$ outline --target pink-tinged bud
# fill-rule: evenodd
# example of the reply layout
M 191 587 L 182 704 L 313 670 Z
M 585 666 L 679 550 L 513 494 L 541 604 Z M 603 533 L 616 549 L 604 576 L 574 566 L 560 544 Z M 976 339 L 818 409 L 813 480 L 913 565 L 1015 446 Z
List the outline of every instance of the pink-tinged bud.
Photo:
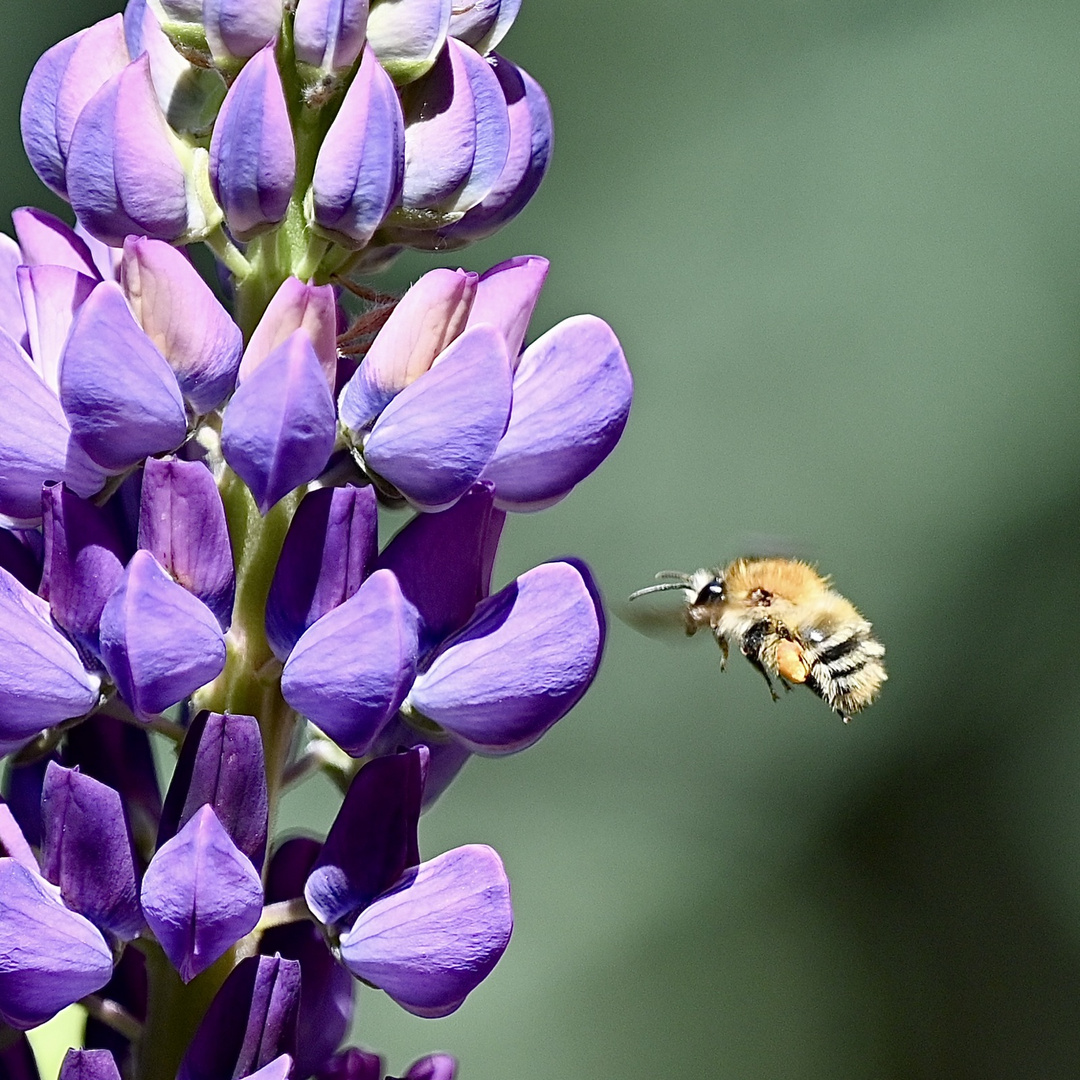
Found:
M 306 284 L 291 276 L 283 282 L 271 300 L 250 339 L 240 364 L 239 377 L 241 381 L 250 377 L 268 356 L 288 339 L 293 332 L 302 328 L 306 331 L 329 386 L 333 385 L 336 373 L 336 348 L 337 316 L 336 297 L 332 286 L 315 286 Z
M 452 0 L 382 0 L 372 6 L 368 17 L 367 38 L 383 66 L 399 86 L 417 79 L 429 70 L 442 49 L 447 36 L 452 10 Z
M 341 72 L 352 67 L 364 47 L 369 5 L 368 0 L 299 0 L 296 6 L 293 29 L 295 54 L 298 63 L 309 65 L 326 73 Z
M 320 148 L 315 168 L 311 196 L 311 206 L 316 226 L 347 247 L 363 247 L 400 199 L 404 175 L 405 129 L 399 100 L 392 82 L 369 47 L 365 52 L 361 65 Z
M 465 0 L 455 6 L 450 22 L 449 31 L 450 35 L 469 45 L 484 56 L 496 48 L 511 26 L 520 8 L 521 0 Z
M 518 256 L 492 267 L 481 276 L 472 308 L 469 314 L 468 326 L 489 323 L 499 328 L 507 342 L 508 352 L 515 370 L 529 321 L 548 273 L 549 263 L 546 258 L 535 256 Z
M 430 368 L 434 360 L 464 329 L 477 287 L 477 275 L 470 272 L 440 268 L 425 274 L 405 293 L 374 340 L 362 364 L 343 391 L 340 408 L 342 422 L 353 432 L 366 428 L 396 395 Z
M 278 35 L 282 17 L 282 0 L 204 0 L 201 17 L 210 51 L 216 63 L 222 67 L 233 66 L 236 60 L 245 60 L 254 56 Z
M 406 156 L 400 220 L 403 225 L 431 227 L 454 221 L 489 193 L 506 164 L 510 143 L 510 125 L 507 105 L 498 79 L 488 63 L 467 46 L 451 38 L 430 71 L 402 93 L 406 125 Z
M 66 169 L 74 127 L 83 109 L 105 82 L 123 70 L 130 60 L 124 36 L 122 16 L 118 14 L 100 22 L 60 42 L 45 52 L 37 62 L 28 81 L 22 103 L 20 121 L 24 145 L 30 162 L 41 180 L 61 197 L 67 197 Z
M 21 265 L 15 273 L 26 323 L 27 342 L 37 370 L 44 383 L 55 393 L 59 392 L 59 365 L 74 316 L 96 286 L 94 279 L 64 265 Z
M 159 17 L 147 0 L 129 0 L 124 12 L 124 28 L 130 55 L 136 57 L 145 52 L 149 54 L 151 74 L 159 103 L 173 130 L 203 137 L 210 132 L 226 91 L 226 84 L 220 72 L 211 67 L 197 67 L 182 56 L 162 29 Z M 201 24 L 201 11 L 197 17 Z
M 240 240 L 246 241 L 276 225 L 284 218 L 293 191 L 296 161 L 292 130 L 272 42 L 255 55 L 244 67 L 230 88 L 216 121 L 210 147 L 210 178 L 215 196 L 223 208 L 230 232 Z
M 49 265 L 67 267 L 91 278 L 100 278 L 93 256 L 85 240 L 63 221 L 48 212 L 32 207 L 23 207 L 12 211 L 12 220 L 22 256 L 21 263 L 27 266 Z
M 103 242 L 119 246 L 127 235 L 143 235 L 180 244 L 205 235 L 220 219 L 220 212 L 206 187 L 206 151 L 189 149 L 170 129 L 158 103 L 146 53 L 103 85 L 83 110 L 73 132 L 67 170 L 68 197 L 85 228 Z
M 167 243 L 145 238 L 128 237 L 124 244 L 121 268 L 121 286 L 138 323 L 175 373 L 182 394 L 197 414 L 204 414 L 222 403 L 234 387 L 242 348 L 242 333 L 184 254 Z

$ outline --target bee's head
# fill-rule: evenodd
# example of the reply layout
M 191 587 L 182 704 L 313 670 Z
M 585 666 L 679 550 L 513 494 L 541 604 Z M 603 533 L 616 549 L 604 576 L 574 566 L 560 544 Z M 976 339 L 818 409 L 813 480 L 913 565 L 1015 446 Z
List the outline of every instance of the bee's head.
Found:
M 726 599 L 726 591 L 723 579 L 713 575 L 699 588 L 692 601 L 693 607 L 718 603 L 723 603 Z

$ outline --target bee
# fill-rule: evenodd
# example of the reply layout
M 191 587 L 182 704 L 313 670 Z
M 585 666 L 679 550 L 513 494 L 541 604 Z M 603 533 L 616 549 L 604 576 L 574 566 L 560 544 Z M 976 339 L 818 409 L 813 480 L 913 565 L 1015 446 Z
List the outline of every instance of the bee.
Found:
M 794 684 L 804 684 L 846 721 L 874 700 L 887 676 L 883 663 L 884 646 L 871 635 L 871 624 L 810 565 L 792 558 L 739 558 L 722 568 L 703 569 L 690 573 L 664 571 L 655 576 L 661 583 L 636 591 L 629 599 L 667 590 L 683 590 L 686 599 L 685 626 L 688 636 L 708 626 L 722 652 L 721 669 L 726 665 L 730 645 L 734 644 L 763 677 L 774 700 L 779 700 L 772 681 L 775 677 L 787 691 Z

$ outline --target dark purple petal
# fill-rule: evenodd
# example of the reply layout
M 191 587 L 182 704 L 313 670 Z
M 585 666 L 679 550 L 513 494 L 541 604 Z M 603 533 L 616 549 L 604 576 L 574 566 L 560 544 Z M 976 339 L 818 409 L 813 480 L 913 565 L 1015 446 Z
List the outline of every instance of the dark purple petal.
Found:
M 272 40 L 246 63 L 228 91 L 214 126 L 210 147 L 210 176 L 214 194 L 224 211 L 230 232 L 239 239 L 246 241 L 280 222 L 288 209 L 296 174 L 295 146 Z
M 44 565 L 40 593 L 47 600 L 56 623 L 84 645 L 96 652 L 101 614 L 106 602 L 121 579 L 128 554 L 112 508 L 98 506 L 79 497 L 62 485 L 49 485 L 42 492 L 44 550 Z
M 246 1077 L 274 1061 L 283 1053 L 292 1055 L 296 1040 L 296 1018 L 301 989 L 300 965 L 294 961 L 278 957 L 259 956 L 242 959 L 228 976 L 212 1002 L 191 1043 L 178 1072 L 177 1080 L 229 1080 L 233 1077 Z
M 381 1056 L 352 1047 L 331 1058 L 317 1073 L 317 1080 L 379 1080 L 383 1075 L 383 1064 Z
M 211 223 L 206 215 L 219 216 L 221 211 L 200 201 L 193 153 L 171 132 L 158 102 L 149 69 L 149 58 L 145 53 L 104 84 L 83 109 L 73 130 L 67 166 L 67 187 L 71 205 L 87 230 L 102 241 L 120 247 L 127 235 L 143 235 L 170 242 L 182 242 L 190 236 L 203 235 Z
M 213 58 L 224 66 L 237 59 L 242 60 L 253 57 L 276 36 L 282 19 L 282 0 L 204 0 L 202 8 L 202 21 Z
M 296 330 L 238 388 L 226 410 L 222 428 L 222 449 L 227 462 L 248 486 L 261 512 L 265 513 L 292 489 L 317 477 L 325 465 L 334 444 L 336 432 L 335 408 L 324 373 L 305 329 Z
M 230 625 L 235 587 L 234 563 L 224 508 L 212 475 L 206 466 L 199 462 L 149 458 L 144 468 L 139 521 L 139 547 L 148 550 L 173 579 L 202 601 L 214 614 L 223 630 Z
M 425 812 L 449 786 L 472 756 L 471 752 L 459 742 L 442 733 L 437 736 L 429 733 L 423 734 L 403 721 L 399 713 L 383 730 L 370 750 L 372 757 L 398 753 L 409 748 L 424 747 L 429 754 L 420 812 Z
M 270 301 L 251 336 L 241 362 L 239 372 L 240 381 L 248 379 L 261 364 L 299 328 L 306 330 L 329 386 L 336 376 L 338 312 L 334 286 L 316 286 L 307 284 L 292 276 L 285 279 Z
M 243 345 L 241 332 L 185 255 L 170 245 L 154 239 L 129 237 L 125 240 L 121 268 L 121 285 L 138 322 L 174 372 L 182 394 L 197 414 L 204 414 L 221 404 L 234 388 Z
M 361 913 L 351 929 L 341 937 L 341 958 L 352 973 L 380 988 L 411 1013 L 438 1018 L 456 1010 L 468 995 L 492 970 L 508 944 L 513 921 L 508 880 L 498 855 L 488 846 L 472 845 L 452 850 L 410 871 L 397 889 L 377 899 Z
M 399 86 L 418 78 L 428 70 L 443 48 L 451 16 L 452 0 L 398 0 L 394 3 L 376 3 L 370 11 L 366 32 L 367 38 L 383 66 Z
M 34 207 L 21 207 L 12 212 L 12 220 L 22 255 L 22 263 L 28 267 L 47 265 L 66 267 L 95 281 L 101 277 L 85 240 L 63 221 L 52 214 Z
M 409 244 L 429 249 L 441 243 L 451 250 L 492 234 L 520 213 L 538 189 L 550 162 L 553 145 L 553 120 L 549 102 L 541 87 L 530 75 L 494 53 L 490 60 L 501 87 L 508 111 L 510 127 L 510 141 L 505 165 L 488 193 L 459 220 L 427 235 L 431 238 L 424 242 L 424 234 L 415 233 Z
M 448 639 L 427 669 L 417 677 L 407 703 L 424 716 L 447 729 L 475 752 L 499 755 L 516 752 L 532 744 L 575 705 L 591 683 L 599 664 L 604 638 L 603 617 L 596 589 L 585 569 L 562 561 L 544 564 L 529 571 L 477 607 L 475 615 L 463 629 Z
M 479 280 L 475 299 L 469 315 L 469 325 L 488 323 L 497 326 L 506 341 L 509 355 L 515 368 L 529 322 L 548 272 L 549 263 L 546 258 L 535 256 L 518 256 L 499 264 L 485 272 Z
M 443 352 L 430 370 L 398 394 L 380 415 L 363 447 L 365 463 L 394 486 L 418 508 L 431 512 L 449 507 L 469 489 L 491 457 L 505 429 L 510 403 L 510 367 L 504 340 L 494 327 L 483 325 L 468 329 Z
M 76 649 L 52 625 L 47 603 L 28 591 L 5 570 L 0 569 L 0 654 L 5 659 L 0 668 L 0 752 L 5 753 L 27 741 L 42 730 L 64 720 L 86 714 L 98 701 L 99 679 L 86 671 Z
M 65 1056 L 60 1069 L 58 1080 L 120 1080 L 120 1074 L 112 1054 L 108 1050 L 100 1049 L 83 1050 L 69 1049 Z
M 262 912 L 262 883 L 250 860 L 240 852 L 209 806 L 203 806 L 174 837 L 165 843 L 151 861 L 142 883 L 141 900 L 146 920 L 183 981 L 188 982 L 218 959 L 223 953 L 254 928 Z
M 45 772 L 50 761 L 59 759 L 56 751 L 51 754 L 22 764 L 10 759 L 3 787 L 7 805 L 26 841 L 33 847 L 40 848 L 44 831 L 41 814 L 41 795 Z M 28 862 L 23 855 L 10 848 L 2 853 L 15 858 L 36 873 L 40 873 L 36 857 Z M 77 730 L 86 725 L 81 724 L 72 730 Z M 11 842 L 17 846 L 17 839 Z
M 266 606 L 266 632 L 271 647 L 278 659 L 285 660 L 303 633 L 319 619 L 356 593 L 374 561 L 377 548 L 377 505 L 373 487 L 319 488 L 305 495 L 294 516 L 285 539 L 270 588 Z
M 483 476 L 496 484 L 496 505 L 511 510 L 538 510 L 556 503 L 605 459 L 621 436 L 629 414 L 633 392 L 632 378 L 619 342 L 606 323 L 592 315 L 581 315 L 562 321 L 525 350 L 514 378 L 513 403 L 508 428 Z
M 265 853 L 268 824 L 268 802 L 263 747 L 258 723 L 253 716 L 212 713 L 204 711 L 199 714 L 188 729 L 165 800 L 158 837 L 158 847 L 177 833 L 203 805 L 209 805 L 240 851 L 246 855 L 257 869 L 261 869 Z
M 44 822 L 43 875 L 58 887 L 67 906 L 124 941 L 134 938 L 143 927 L 132 846 L 119 793 L 76 769 L 65 769 L 54 763 L 48 765 L 42 795 L 42 810 Z
M 16 1033 L 11 1029 L 5 1029 L 3 1033 L 4 1037 L 0 1039 L 0 1074 L 7 1080 L 40 1080 L 34 1052 L 24 1033 Z
M 183 399 L 170 366 L 135 321 L 118 284 L 103 281 L 80 308 L 69 334 L 60 367 L 60 400 L 75 440 L 103 469 L 122 470 L 155 453 L 171 451 L 183 443 L 188 429 Z
M 319 150 L 312 185 L 312 202 L 315 224 L 347 247 L 364 247 L 400 198 L 404 175 L 405 129 L 400 103 L 392 81 L 380 65 L 369 47 Z
M 375 566 L 393 571 L 406 598 L 418 609 L 421 619 L 421 655 L 465 624 L 480 600 L 487 596 L 498 542 L 506 515 L 493 507 L 491 484 L 475 484 L 451 509 L 438 513 L 417 515 L 395 535 L 378 558 Z
M 100 627 L 101 656 L 120 693 L 138 715 L 152 716 L 175 704 L 218 675 L 225 665 L 226 651 L 221 629 L 210 610 L 164 572 L 148 551 L 140 550 L 132 558 L 121 582 L 103 609 Z
M 0 1018 L 12 1026 L 24 1030 L 39 1025 L 66 1006 L 103 987 L 113 970 L 112 954 L 100 932 L 86 918 L 63 907 L 56 889 L 12 859 L 0 859 Z
M 321 922 L 330 926 L 347 920 L 379 895 L 392 887 L 406 870 L 419 864 L 417 830 L 428 755 L 425 746 L 369 761 L 354 779 L 303 890 L 308 906 Z
M 84 774 L 91 776 L 119 792 L 134 836 L 140 851 L 153 851 L 161 808 L 161 802 L 153 756 L 147 731 L 102 713 L 98 713 L 67 733 L 62 761 L 66 767 L 78 766 Z
M 403 1080 L 453 1080 L 456 1072 L 456 1060 L 448 1054 L 432 1054 L 424 1057 L 415 1062 L 409 1067 Z
M 497 46 L 511 26 L 520 8 L 521 0 L 475 0 L 470 4 L 462 5 L 463 10 L 453 12 L 448 33 L 473 47 L 479 53 L 486 54 Z
M 433 362 L 464 329 L 477 287 L 478 275 L 467 271 L 438 268 L 423 275 L 398 302 L 372 343 L 360 367 L 346 386 L 341 397 L 341 420 L 346 427 L 355 432 L 369 426 L 395 396 L 431 368 Z
M 0 566 L 7 570 L 22 584 L 28 589 L 36 592 L 40 584 L 42 575 L 42 539 L 39 533 L 29 530 L 16 530 L 0 529 Z
M 380 570 L 369 577 L 352 597 L 322 617 L 305 632 L 286 661 L 281 682 L 281 693 L 290 706 L 310 719 L 350 754 L 362 756 L 387 721 L 394 715 L 412 683 L 417 655 L 418 616 L 415 608 L 404 598 L 392 572 Z
M 130 60 L 125 43 L 121 15 L 114 15 L 60 42 L 45 52 L 35 65 L 27 84 L 22 103 L 20 121 L 24 145 L 31 164 L 41 180 L 57 194 L 66 198 L 66 168 L 73 128 L 82 110 L 105 81 L 122 71 Z
M 321 932 L 312 922 L 306 920 L 266 930 L 260 940 L 260 952 L 269 956 L 277 954 L 300 962 L 303 992 L 297 1020 L 296 1071 L 299 1076 L 311 1075 L 331 1056 L 348 1032 L 352 1018 L 355 981 L 335 959 L 327 947 Z M 319 842 L 307 837 L 293 837 L 282 844 L 272 857 L 266 887 L 267 904 L 302 896 L 304 883 L 321 847 Z
M 293 31 L 295 52 L 297 61 L 329 72 L 345 70 L 351 67 L 359 56 L 364 44 L 369 5 L 368 0 L 299 0 L 296 6 Z
M 70 427 L 57 398 L 41 379 L 28 356 L 5 332 L 0 331 L 0 379 L 5 409 L 5 422 L 0 428 L 0 513 L 21 521 L 40 520 L 42 484 L 51 481 L 64 481 L 80 495 L 89 496 L 101 489 L 107 472 L 92 461 L 71 439 Z

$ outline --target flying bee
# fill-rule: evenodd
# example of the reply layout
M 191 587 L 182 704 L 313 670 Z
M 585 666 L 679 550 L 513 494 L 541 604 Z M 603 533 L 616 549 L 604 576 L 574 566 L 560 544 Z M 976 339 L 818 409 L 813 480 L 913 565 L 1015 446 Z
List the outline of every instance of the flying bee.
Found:
M 774 701 L 778 699 L 772 681 L 775 677 L 787 691 L 793 683 L 806 685 L 847 722 L 853 714 L 872 703 L 887 675 L 883 664 L 884 646 L 872 636 L 870 623 L 811 566 L 795 559 L 774 558 L 739 558 L 723 568 L 703 569 L 690 573 L 667 571 L 655 575 L 661 583 L 633 592 L 629 600 L 660 591 L 682 590 L 686 599 L 685 626 L 688 636 L 707 626 L 716 638 L 722 654 L 721 668 L 725 665 L 732 643 L 764 677 Z

